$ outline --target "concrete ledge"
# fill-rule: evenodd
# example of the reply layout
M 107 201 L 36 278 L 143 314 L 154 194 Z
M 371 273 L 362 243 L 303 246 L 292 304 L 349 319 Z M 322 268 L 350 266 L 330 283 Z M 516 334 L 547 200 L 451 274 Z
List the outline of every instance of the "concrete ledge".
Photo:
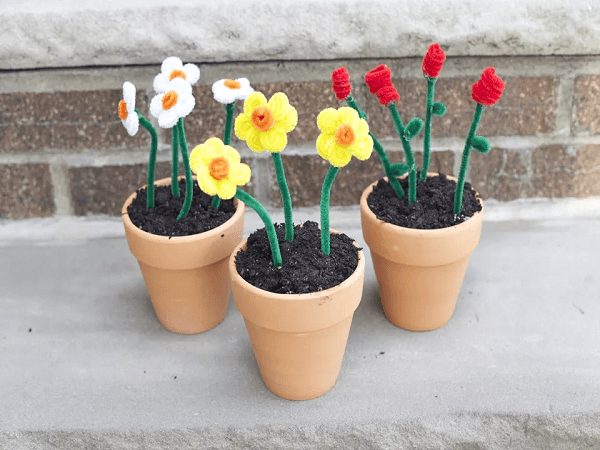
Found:
M 76 4 L 57 0 L 6 0 L 0 7 L 0 69 L 18 69 L 136 64 L 158 64 L 167 56 L 178 55 L 185 61 L 209 62 L 285 60 L 321 60 L 357 58 L 421 57 L 429 44 L 439 40 L 449 56 L 510 55 L 598 55 L 600 44 L 598 29 L 600 11 L 592 0 L 573 0 L 566 4 L 558 0 L 537 0 L 525 2 L 499 2 L 495 0 L 422 2 L 377 0 L 366 2 L 336 0 L 323 2 L 289 0 L 267 1 L 252 0 L 241 2 L 234 0 L 187 2 L 176 5 L 166 0 L 151 0 L 140 3 L 134 0 L 81 1 Z
M 592 217 L 566 221 L 486 222 L 479 247 L 474 251 L 453 318 L 443 329 L 426 333 L 411 333 L 392 326 L 383 316 L 369 252 L 363 299 L 355 315 L 340 376 L 334 389 L 318 399 L 302 402 L 285 401 L 268 392 L 261 380 L 242 319 L 232 302 L 224 322 L 212 331 L 196 336 L 175 335 L 162 328 L 154 314 L 138 267 L 121 236 L 43 246 L 20 243 L 3 246 L 0 255 L 0 407 L 0 448 L 13 450 L 57 448 L 157 449 L 162 448 L 361 449 L 365 448 L 546 449 L 598 448 L 600 444 L 600 304 L 598 300 L 599 284 L 600 220 Z M 334 215 L 332 225 L 364 244 L 358 222 Z M 261 225 L 256 217 L 248 214 L 245 235 Z M 297 221 L 318 217 L 307 211 L 297 216 Z

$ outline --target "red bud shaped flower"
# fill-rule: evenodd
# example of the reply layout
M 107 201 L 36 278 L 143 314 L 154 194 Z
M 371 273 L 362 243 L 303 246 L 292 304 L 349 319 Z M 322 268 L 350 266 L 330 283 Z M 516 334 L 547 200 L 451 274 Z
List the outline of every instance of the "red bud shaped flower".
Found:
M 472 85 L 472 99 L 478 103 L 488 106 L 494 105 L 500 98 L 505 87 L 504 82 L 499 77 L 495 75 L 495 69 L 491 67 L 484 70 L 480 79 L 478 82 Z
M 381 88 L 385 86 L 391 85 L 391 71 L 384 63 L 369 72 L 365 76 L 365 81 L 370 89 L 370 93 L 375 94 Z
M 441 48 L 438 43 L 436 43 L 429 46 L 428 50 L 423 60 L 422 66 L 422 70 L 425 75 L 430 78 L 436 78 L 438 77 L 444 63 L 446 56 L 444 52 Z
M 396 89 L 390 81 L 390 84 L 379 89 L 376 94 L 379 99 L 381 105 L 385 106 L 394 101 L 400 101 L 400 96 Z
M 338 100 L 343 100 L 347 98 L 351 92 L 351 88 L 348 71 L 345 67 L 341 67 L 332 72 L 333 89 L 335 93 Z

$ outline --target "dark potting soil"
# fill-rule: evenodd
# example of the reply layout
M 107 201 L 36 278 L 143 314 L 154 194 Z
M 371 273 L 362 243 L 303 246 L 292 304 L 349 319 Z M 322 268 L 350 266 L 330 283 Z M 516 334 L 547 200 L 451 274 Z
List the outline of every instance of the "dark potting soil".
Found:
M 325 255 L 321 250 L 320 229 L 316 222 L 308 221 L 301 225 L 295 225 L 293 242 L 285 241 L 285 224 L 275 224 L 282 257 L 282 266 L 274 267 L 270 246 L 265 228 L 258 229 L 248 237 L 247 250 L 238 252 L 235 259 L 237 271 L 244 280 L 256 287 L 269 292 L 288 294 L 300 294 L 321 291 L 338 285 L 348 278 L 355 270 L 358 264 L 358 248 L 353 244 L 353 240 L 345 234 L 332 234 L 330 240 L 330 255 Z
M 185 179 L 179 180 L 180 197 L 173 197 L 170 186 L 155 186 L 155 208 L 146 208 L 147 195 L 145 187 L 137 190 L 137 196 L 128 207 L 128 214 L 133 224 L 144 231 L 157 235 L 166 236 L 185 236 L 197 234 L 216 228 L 232 217 L 235 212 L 233 200 L 222 200 L 218 210 L 211 207 L 213 197 L 202 192 L 195 181 L 194 184 L 192 205 L 187 216 L 179 221 L 177 219 L 185 198 Z
M 426 182 L 417 180 L 417 200 L 409 206 L 408 199 L 408 182 L 407 178 L 399 180 L 406 194 L 403 198 L 399 199 L 387 180 L 381 179 L 367 198 L 368 205 L 377 218 L 389 223 L 407 228 L 420 229 L 436 229 L 449 227 L 464 222 L 482 208 L 480 203 L 475 196 L 476 192 L 467 181 L 464 186 L 462 208 L 460 215 L 455 216 L 453 212 L 456 182 L 447 178 L 443 173 L 436 176 L 428 178 Z

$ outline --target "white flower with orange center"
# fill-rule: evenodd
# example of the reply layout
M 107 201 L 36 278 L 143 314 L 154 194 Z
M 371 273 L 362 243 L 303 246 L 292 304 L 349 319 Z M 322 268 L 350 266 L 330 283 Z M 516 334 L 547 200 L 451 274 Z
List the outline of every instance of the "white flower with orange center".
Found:
M 127 81 L 123 85 L 123 100 L 120 101 L 118 106 L 119 112 L 119 117 L 130 136 L 134 136 L 137 132 L 139 128 L 139 119 L 137 114 L 135 111 L 135 106 L 136 88 L 132 83 Z
M 222 199 L 226 200 L 234 197 L 238 186 L 246 185 L 249 181 L 251 176 L 251 171 L 248 165 L 240 162 L 240 155 L 234 148 L 228 145 L 224 145 L 220 138 L 209 138 L 204 144 L 197 145 L 192 151 L 190 155 L 190 166 L 192 170 L 197 176 L 198 184 L 201 190 L 207 194 L 212 196 L 216 195 Z
M 296 109 L 289 104 L 288 97 L 283 93 L 279 92 L 275 94 L 267 101 L 266 97 L 260 92 L 254 92 L 247 97 L 244 103 L 244 112 L 237 117 L 235 123 L 235 133 L 238 138 L 246 141 L 249 148 L 256 152 L 268 151 L 274 153 L 280 152 L 287 146 L 287 133 L 293 130 L 297 125 L 298 117 Z
M 359 117 L 358 113 L 352 108 L 348 107 L 342 107 L 337 110 L 330 108 L 321 111 L 317 118 L 317 124 L 322 133 L 318 137 L 316 143 L 316 147 L 320 156 L 328 160 L 334 167 L 342 167 L 348 164 L 353 156 L 360 160 L 365 160 L 369 158 L 373 149 L 373 140 L 369 134 L 369 127 L 366 121 Z
M 200 74 L 199 68 L 195 65 L 190 63 L 184 65 L 179 57 L 169 57 L 162 62 L 161 69 L 161 73 L 155 77 L 153 85 L 156 92 L 161 93 L 168 91 L 168 83 L 176 78 L 180 78 L 186 81 L 190 84 L 194 84 L 199 80 Z
M 155 96 L 152 100 L 150 106 L 150 111 L 152 115 L 158 119 L 159 126 L 162 128 L 171 128 L 176 124 L 179 119 L 188 115 L 192 111 L 195 104 L 195 100 L 192 94 L 192 89 L 191 85 L 181 78 L 175 78 L 167 84 L 166 91 Z
M 254 90 L 250 85 L 249 79 L 244 78 L 240 78 L 235 80 L 229 79 L 223 79 L 216 82 L 212 85 L 212 91 L 217 102 L 224 104 L 230 104 L 238 100 L 245 100 Z

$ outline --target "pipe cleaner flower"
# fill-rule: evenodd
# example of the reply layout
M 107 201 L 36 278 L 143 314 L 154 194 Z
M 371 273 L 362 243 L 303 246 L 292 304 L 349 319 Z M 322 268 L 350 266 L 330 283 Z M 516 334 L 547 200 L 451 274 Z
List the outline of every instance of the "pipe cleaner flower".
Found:
M 177 122 L 181 118 L 185 117 L 192 111 L 195 104 L 195 100 L 192 94 L 192 89 L 191 85 L 181 78 L 175 78 L 167 84 L 165 92 L 157 94 L 152 100 L 150 106 L 150 111 L 152 115 L 158 119 L 159 126 L 162 128 L 172 128 Z
M 400 100 L 400 96 L 393 85 L 391 78 L 391 70 L 384 64 L 383 64 L 365 74 L 365 81 L 369 88 L 371 94 L 376 94 L 381 105 L 385 106 L 394 101 Z
M 238 138 L 246 141 L 249 148 L 256 152 L 268 151 L 272 153 L 280 152 L 287 146 L 287 133 L 291 131 L 296 127 L 298 118 L 296 109 L 289 104 L 288 96 L 280 92 L 273 95 L 268 102 L 265 96 L 259 92 L 254 92 L 248 96 L 244 103 L 244 112 L 235 119 L 235 133 Z
M 345 100 L 349 95 L 351 91 L 351 86 L 347 69 L 344 67 L 340 67 L 333 72 L 332 75 L 333 89 L 335 93 L 338 100 Z
M 199 68 L 195 65 L 190 63 L 184 65 L 179 57 L 168 57 L 163 62 L 161 66 L 161 73 L 156 76 L 153 83 L 154 90 L 158 93 L 162 93 L 168 91 L 168 83 L 177 78 L 181 78 L 189 83 L 190 85 L 195 83 L 199 80 L 200 74 Z
M 118 106 L 119 112 L 119 116 L 125 128 L 130 136 L 135 136 L 139 128 L 139 120 L 137 112 L 135 112 L 135 106 L 136 88 L 132 83 L 127 81 L 123 85 L 123 100 L 120 101 Z
M 214 95 L 214 99 L 218 102 L 226 105 L 234 102 L 237 100 L 245 100 L 254 90 L 250 85 L 249 79 L 244 78 L 240 78 L 235 80 L 229 79 L 223 79 L 215 82 L 212 86 L 212 91 Z
M 425 76 L 429 78 L 437 78 L 443 66 L 446 57 L 445 53 L 439 45 L 438 42 L 434 44 L 430 45 L 422 63 L 422 70 Z
M 251 171 L 249 166 L 240 162 L 240 154 L 232 147 L 224 144 L 219 138 L 214 137 L 209 139 L 203 144 L 196 146 L 192 151 L 190 157 L 190 165 L 193 172 L 196 173 L 199 186 L 202 191 L 209 195 L 216 195 L 222 199 L 231 199 L 236 195 L 237 187 L 248 183 L 251 176 Z
M 484 70 L 479 81 L 472 85 L 472 97 L 474 101 L 483 105 L 490 106 L 494 105 L 500 98 L 505 87 L 504 82 L 499 77 L 495 75 L 495 68 L 489 67 Z
M 349 163 L 353 155 L 360 160 L 365 160 L 369 158 L 373 149 L 373 140 L 369 134 L 369 127 L 367 122 L 359 117 L 358 113 L 353 109 L 349 107 L 342 107 L 336 110 L 332 108 L 328 108 L 322 111 L 317 118 L 317 124 L 322 133 L 318 137 L 316 143 L 316 147 L 320 156 L 327 160 L 335 167 L 343 167 Z

